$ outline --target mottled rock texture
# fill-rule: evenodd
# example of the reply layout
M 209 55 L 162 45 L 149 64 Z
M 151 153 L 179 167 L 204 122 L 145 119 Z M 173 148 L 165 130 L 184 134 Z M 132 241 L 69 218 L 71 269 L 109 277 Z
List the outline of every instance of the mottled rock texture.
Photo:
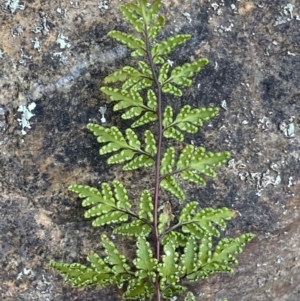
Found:
M 123 174 L 118 167 L 109 167 L 98 154 L 98 144 L 84 126 L 90 121 L 100 122 L 99 106 L 104 105 L 106 100 L 99 90 L 103 77 L 122 65 L 133 63 L 127 50 L 108 38 L 105 33 L 114 28 L 127 31 L 128 26 L 122 19 L 118 8 L 122 1 L 107 1 L 109 9 L 99 9 L 98 1 L 26 0 L 24 9 L 10 13 L 10 1 L 2 1 L 0 12 L 0 122 L 0 268 L 0 300 L 11 301 L 76 301 L 121 300 L 114 288 L 72 288 L 63 282 L 61 277 L 47 266 L 50 259 L 84 262 L 86 254 L 92 249 L 100 250 L 99 234 L 105 230 L 91 229 L 91 221 L 84 220 L 80 201 L 66 191 L 70 183 L 97 184 L 118 177 L 135 190 L 141 185 L 151 184 L 152 179 L 143 174 Z M 194 136 L 190 136 L 196 143 L 213 150 L 231 150 L 233 159 L 227 168 L 223 168 L 216 179 L 208 181 L 207 187 L 191 187 L 189 191 L 190 199 L 196 199 L 204 206 L 231 206 L 242 214 L 228 225 L 225 235 L 235 236 L 243 232 L 254 232 L 256 237 L 239 257 L 239 264 L 234 275 L 215 275 L 207 281 L 192 284 L 191 288 L 201 301 L 217 301 L 225 297 L 232 301 L 300 301 L 300 134 L 299 130 L 300 94 L 300 5 L 299 1 L 270 0 L 266 1 L 246 0 L 187 1 L 165 0 L 163 10 L 168 20 L 162 36 L 166 37 L 176 32 L 193 34 L 192 40 L 172 53 L 171 59 L 177 64 L 202 56 L 208 57 L 211 62 L 196 79 L 192 88 L 186 90 L 182 99 L 166 99 L 177 108 L 186 102 L 194 106 L 224 105 L 221 114 Z M 18 107 L 36 102 L 27 135 L 23 135 L 18 121 L 21 117 Z M 108 125 L 120 125 L 120 117 L 108 106 Z M 120 248 L 130 256 L 131 250 L 126 241 L 118 240 Z

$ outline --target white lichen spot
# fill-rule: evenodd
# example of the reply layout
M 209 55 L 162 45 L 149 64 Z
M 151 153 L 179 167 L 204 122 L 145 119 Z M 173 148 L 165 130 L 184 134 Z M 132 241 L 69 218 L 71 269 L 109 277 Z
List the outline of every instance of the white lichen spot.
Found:
M 1 60 L 4 56 L 5 52 L 1 49 L 0 50 L 0 58 Z
M 174 65 L 174 61 L 173 61 L 169 59 L 167 61 L 170 66 L 172 67 Z
M 264 287 L 264 281 L 260 278 L 258 278 L 257 281 L 258 286 L 260 289 L 263 285 Z
M 67 47 L 69 48 L 70 47 L 70 43 L 67 42 L 68 38 L 69 37 L 64 36 L 63 34 L 59 33 L 57 39 L 56 38 L 56 43 L 60 45 L 60 49 L 65 49 Z
M 211 4 L 211 7 L 215 10 L 217 10 L 219 7 L 219 5 L 215 2 Z
M 31 127 L 29 121 L 35 114 L 32 113 L 32 110 L 34 110 L 36 106 L 37 105 L 33 102 L 34 103 L 29 104 L 27 108 L 25 107 L 27 106 L 20 106 L 17 111 L 20 112 L 22 112 L 21 119 L 18 119 L 18 121 L 22 128 L 22 135 L 24 135 L 28 132 L 25 131 L 25 127 L 26 128 L 30 129 Z
M 22 270 L 17 276 L 16 280 L 18 280 L 22 278 L 23 274 Z
M 187 19 L 190 24 L 192 21 L 191 15 L 189 13 L 185 12 L 183 14 Z
M 284 121 L 279 124 L 279 130 L 283 133 L 285 137 L 290 138 L 294 138 L 295 136 L 295 130 L 294 119 L 295 118 L 291 117 L 288 122 L 288 123 Z
M 2 5 L 2 9 L 5 11 L 10 11 L 8 12 L 14 13 L 18 10 L 24 10 L 25 8 L 25 4 L 21 4 L 20 5 L 19 0 L 6 0 Z
M 23 50 L 22 47 L 20 51 L 21 51 L 21 56 L 23 59 L 30 60 L 32 59 L 32 56 L 27 55 Z
M 284 24 L 290 21 L 290 19 L 284 16 L 281 16 L 277 17 L 277 18 L 274 24 L 274 27 L 279 25 Z
M 292 180 L 293 182 L 293 177 L 291 176 L 290 175 L 288 183 L 288 187 L 289 189 L 292 185 L 293 187 L 293 183 Z
M 234 26 L 232 23 L 227 27 L 221 25 L 221 29 L 222 29 L 226 32 L 227 32 L 231 31 Z
M 284 259 L 281 257 L 280 257 L 276 259 L 276 263 L 280 264 Z
M 39 42 L 38 37 L 35 37 L 34 41 L 33 39 L 32 42 L 33 43 L 35 44 L 33 45 L 34 49 L 37 49 L 35 50 L 40 51 L 40 40 Z
M 28 61 L 32 59 L 32 56 L 27 55 L 23 50 L 22 48 L 21 50 L 21 58 L 23 59 L 19 60 L 19 63 L 24 66 L 26 66 Z
M 231 4 L 231 9 L 234 11 L 238 10 L 236 9 L 238 8 L 234 5 L 236 4 Z
M 99 1 L 98 4 L 99 9 L 102 9 L 107 10 L 109 7 L 108 2 L 110 1 Z
M 283 7 L 284 11 L 285 16 L 286 15 L 290 15 L 291 20 L 293 17 L 293 12 L 294 6 L 290 3 L 288 4 L 287 5 Z
M 80 9 L 80 6 L 78 1 L 73 2 L 75 1 L 69 1 L 72 8 L 79 9 Z M 85 4 L 84 7 L 85 9 Z
M 39 12 L 39 13 L 41 20 L 40 26 L 34 27 L 36 28 L 32 30 L 32 32 L 37 33 L 43 32 L 42 33 L 43 35 L 47 35 L 50 31 L 50 28 L 48 24 L 47 25 L 46 13 L 42 11 Z
M 99 109 L 99 111 L 101 114 L 102 115 L 101 120 L 102 123 L 105 123 L 106 121 L 105 115 L 107 108 L 106 106 L 101 106 Z
M 258 124 L 257 127 L 262 130 L 264 131 L 268 131 L 270 128 L 271 124 L 270 120 L 267 116 L 263 116 L 262 118 L 258 120 Z
M 221 103 L 221 107 L 225 110 L 227 110 L 227 104 L 226 100 L 222 100 Z
M 21 25 L 19 25 L 11 31 L 11 33 L 13 37 L 20 36 L 24 31 L 24 27 Z
M 31 269 L 24 268 L 23 271 L 24 276 L 25 275 L 29 275 L 31 273 Z

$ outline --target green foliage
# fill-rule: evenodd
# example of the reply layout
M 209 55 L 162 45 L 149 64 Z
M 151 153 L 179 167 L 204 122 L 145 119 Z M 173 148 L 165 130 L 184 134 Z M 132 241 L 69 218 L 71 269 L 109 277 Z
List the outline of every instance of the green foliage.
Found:
M 208 152 L 202 147 L 197 148 L 192 145 L 188 145 L 182 150 L 175 168 L 175 149 L 171 146 L 164 155 L 161 162 L 161 175 L 163 178 L 161 182 L 161 186 L 180 199 L 185 199 L 185 195 L 178 182 L 172 174 L 178 174 L 184 180 L 203 185 L 207 185 L 205 181 L 199 174 L 203 174 L 212 177 L 216 177 L 216 174 L 213 168 L 219 167 L 227 162 L 230 157 L 230 152 L 220 152 L 216 153 Z
M 125 133 L 125 137 L 117 127 L 106 128 L 100 125 L 96 124 L 88 124 L 87 128 L 92 131 L 95 136 L 96 136 L 99 143 L 109 143 L 100 148 L 99 152 L 101 156 L 112 152 L 119 152 L 108 158 L 107 163 L 110 164 L 117 164 L 129 161 L 131 161 L 123 166 L 123 170 L 132 170 L 137 169 L 141 167 L 147 167 L 152 166 L 154 162 L 152 154 L 155 148 L 153 145 L 155 140 L 153 134 L 149 131 L 145 132 L 146 145 L 146 149 L 152 151 L 150 152 L 141 149 L 141 143 L 138 138 L 137 134 L 130 128 L 126 129 Z M 134 158 L 135 154 L 139 155 Z
M 112 228 L 112 234 L 129 237 L 129 244 L 134 243 L 136 251 L 129 249 L 126 254 L 121 254 L 117 247 L 104 233 L 101 237 L 101 245 L 106 256 L 101 256 L 93 251 L 87 256 L 89 266 L 79 263 L 66 263 L 51 261 L 50 266 L 61 272 L 65 279 L 74 286 L 98 285 L 103 286 L 114 284 L 122 290 L 124 299 L 139 300 L 164 300 L 173 298 L 186 292 L 186 280 L 193 281 L 204 279 L 217 272 L 233 272 L 233 265 L 238 262 L 236 257 L 253 237 L 251 233 L 242 234 L 235 238 L 222 238 L 222 230 L 226 228 L 226 223 L 239 213 L 229 208 L 199 208 L 199 201 L 190 201 L 180 205 L 181 209 L 172 212 L 173 199 L 186 200 L 182 182 L 186 181 L 201 185 L 206 185 L 205 177 L 216 177 L 216 169 L 225 164 L 230 157 L 230 152 L 211 152 L 202 147 L 185 143 L 183 147 L 178 147 L 178 142 L 184 142 L 186 134 L 196 134 L 201 126 L 219 113 L 219 107 L 194 108 L 185 104 L 177 113 L 171 105 L 162 104 L 162 94 L 166 93 L 176 96 L 182 96 L 182 88 L 191 86 L 193 78 L 208 63 L 208 59 L 203 58 L 173 68 L 165 58 L 171 51 L 191 38 L 190 34 L 178 34 L 163 40 L 155 40 L 165 24 L 165 18 L 158 14 L 161 6 L 161 0 L 154 0 L 152 4 L 145 0 L 137 0 L 132 3 L 121 5 L 121 12 L 132 27 L 135 34 L 112 30 L 109 35 L 132 50 L 132 57 L 143 57 L 135 67 L 127 66 L 115 71 L 104 79 L 104 84 L 116 86 L 103 86 L 101 90 L 113 104 L 113 111 L 120 111 L 121 119 L 132 120 L 131 127 L 121 130 L 115 126 L 106 127 L 91 123 L 86 126 L 96 137 L 101 146 L 99 151 L 100 155 L 107 155 L 107 164 L 122 164 L 123 171 L 129 171 L 142 169 L 154 170 L 153 187 L 148 189 L 140 188 L 140 199 L 132 201 L 133 197 L 119 180 L 115 180 L 110 183 L 103 182 L 99 189 L 85 185 L 70 185 L 69 190 L 77 194 L 86 210 L 84 216 L 92 221 L 92 226 Z M 161 189 L 171 194 L 173 198 L 163 203 Z M 196 301 L 195 297 L 191 292 L 187 292 L 184 301 Z M 132 130 L 145 124 L 147 128 L 143 132 Z M 177 140 L 177 144 L 173 145 L 167 139 Z

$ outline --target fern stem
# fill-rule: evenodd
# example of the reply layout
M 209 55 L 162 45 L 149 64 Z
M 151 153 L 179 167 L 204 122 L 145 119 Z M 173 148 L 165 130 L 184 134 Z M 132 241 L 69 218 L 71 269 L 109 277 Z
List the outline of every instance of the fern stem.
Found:
M 155 169 L 155 189 L 154 194 L 153 227 L 156 249 L 156 258 L 159 263 L 160 259 L 160 252 L 161 244 L 160 237 L 158 229 L 158 210 L 159 204 L 160 182 L 160 168 L 161 162 L 162 140 L 163 135 L 162 112 L 162 88 L 160 83 L 159 83 L 154 64 L 151 52 L 151 47 L 148 32 L 147 26 L 145 23 L 145 35 L 146 51 L 155 84 L 157 88 L 157 98 L 158 104 L 157 108 L 158 122 L 158 132 L 157 151 Z M 157 273 L 155 287 L 156 301 L 161 301 L 161 294 L 159 282 L 159 276 Z

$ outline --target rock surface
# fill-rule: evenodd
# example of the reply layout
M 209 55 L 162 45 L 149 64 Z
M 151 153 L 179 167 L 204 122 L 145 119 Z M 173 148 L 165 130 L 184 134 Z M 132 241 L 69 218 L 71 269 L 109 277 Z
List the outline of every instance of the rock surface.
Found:
M 113 288 L 72 288 L 63 282 L 61 277 L 47 266 L 51 259 L 83 262 L 90 249 L 99 249 L 99 229 L 92 229 L 89 221 L 83 219 L 83 211 L 78 200 L 66 191 L 70 183 L 93 184 L 118 178 L 136 188 L 140 175 L 123 175 L 118 167 L 109 167 L 98 154 L 98 144 L 84 126 L 90 121 L 100 122 L 99 107 L 105 104 L 106 98 L 98 92 L 104 76 L 121 66 L 132 63 L 129 53 L 106 35 L 112 28 L 127 29 L 127 24 L 122 20 L 119 10 L 120 1 L 49 1 L 27 0 L 14 11 L 13 1 L 2 1 L 0 12 L 0 212 L 0 263 L 0 300 L 78 301 L 121 300 Z M 234 275 L 215 275 L 207 281 L 192 284 L 191 289 L 198 295 L 197 300 L 216 301 L 226 298 L 231 301 L 300 301 L 300 136 L 299 131 L 300 93 L 299 89 L 300 69 L 300 3 L 295 0 L 243 1 L 226 0 L 206 1 L 187 1 L 165 0 L 163 11 L 168 21 L 162 36 L 166 37 L 175 32 L 190 33 L 194 38 L 170 56 L 177 65 L 204 55 L 212 61 L 196 79 L 192 88 L 186 90 L 182 98 L 173 107 L 188 103 L 194 106 L 218 105 L 223 107 L 221 114 L 192 138 L 196 144 L 215 150 L 230 150 L 233 158 L 206 187 L 190 189 L 190 198 L 199 200 L 203 206 L 231 206 L 242 214 L 231 223 L 224 234 L 234 236 L 244 232 L 254 232 L 256 237 L 239 257 L 239 264 Z M 120 124 L 120 119 L 108 104 L 107 125 Z M 150 180 L 145 177 L 140 185 L 146 185 Z M 129 249 L 120 240 L 121 248 Z

